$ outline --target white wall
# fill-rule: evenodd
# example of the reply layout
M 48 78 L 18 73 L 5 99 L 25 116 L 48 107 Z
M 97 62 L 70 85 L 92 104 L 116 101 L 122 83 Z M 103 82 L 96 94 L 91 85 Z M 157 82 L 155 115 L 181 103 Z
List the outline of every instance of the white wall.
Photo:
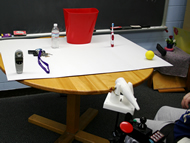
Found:
M 173 35 L 173 27 L 176 27 L 183 28 L 183 24 L 185 13 L 187 0 L 170 0 L 169 3 L 169 5 L 167 15 L 166 25 L 168 26 L 169 33 Z
M 167 27 L 169 32 L 167 33 L 164 31 L 137 32 L 129 32 L 124 34 L 120 34 L 123 36 L 134 42 L 148 50 L 156 50 L 156 47 L 157 43 L 161 44 L 164 48 L 166 45 L 165 40 L 169 35 L 173 35 L 173 27 L 177 27 L 182 28 L 183 26 L 183 24 L 185 12 L 187 0 L 169 0 L 168 11 L 167 13 L 166 24 Z M 23 85 L 15 81 L 12 81 L 8 82 L 5 75 L 1 70 L 0 73 L 0 91 L 4 90 L 8 90 L 20 88 L 27 88 L 28 86 Z

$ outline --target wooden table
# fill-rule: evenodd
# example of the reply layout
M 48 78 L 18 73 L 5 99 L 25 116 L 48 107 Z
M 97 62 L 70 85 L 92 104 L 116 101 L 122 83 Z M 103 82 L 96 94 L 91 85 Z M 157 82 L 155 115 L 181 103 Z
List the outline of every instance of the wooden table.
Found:
M 93 119 L 97 114 L 98 110 L 90 108 L 80 117 L 80 95 L 92 95 L 96 96 L 98 94 L 105 94 L 109 92 L 110 87 L 115 86 L 115 80 L 120 77 L 122 77 L 128 82 L 130 81 L 134 87 L 137 86 L 147 79 L 152 73 L 154 69 L 143 69 L 141 70 L 130 71 L 124 72 L 108 73 L 102 74 L 86 75 L 82 76 L 68 77 L 55 78 L 45 79 L 39 79 L 21 80 L 17 82 L 19 82 L 32 87 L 48 91 L 67 94 L 67 108 L 66 125 L 53 121 L 38 115 L 34 114 L 28 118 L 29 122 L 45 128 L 60 134 L 62 135 L 54 142 L 59 143 L 70 143 L 75 139 L 82 142 L 91 143 L 109 143 L 108 140 L 91 134 L 83 131 L 83 130 Z M 0 67 L 5 74 L 5 71 L 1 55 L 0 56 Z

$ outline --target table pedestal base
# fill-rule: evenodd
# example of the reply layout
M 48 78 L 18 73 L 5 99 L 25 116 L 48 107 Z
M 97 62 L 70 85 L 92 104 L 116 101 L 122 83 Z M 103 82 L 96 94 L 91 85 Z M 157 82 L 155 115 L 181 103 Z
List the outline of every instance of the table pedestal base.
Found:
M 75 133 L 69 133 L 67 130 L 67 129 L 66 125 L 62 124 L 57 122 L 43 117 L 38 115 L 34 114 L 28 118 L 28 120 L 29 122 L 34 124 L 52 131 L 57 133 L 62 135 L 58 138 L 55 142 L 56 143 L 70 143 L 75 139 L 82 142 L 87 143 L 108 143 L 110 142 L 106 139 L 90 134 L 86 132 L 82 131 L 93 119 L 97 114 L 98 112 L 98 110 L 90 108 L 80 117 L 79 124 L 79 130 Z

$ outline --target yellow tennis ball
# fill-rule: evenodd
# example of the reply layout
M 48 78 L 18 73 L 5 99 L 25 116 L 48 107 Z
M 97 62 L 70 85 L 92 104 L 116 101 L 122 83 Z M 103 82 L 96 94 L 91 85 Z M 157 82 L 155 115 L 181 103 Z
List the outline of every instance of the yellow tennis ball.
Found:
M 152 60 L 154 56 L 154 52 L 150 50 L 148 51 L 147 51 L 145 55 L 148 60 Z

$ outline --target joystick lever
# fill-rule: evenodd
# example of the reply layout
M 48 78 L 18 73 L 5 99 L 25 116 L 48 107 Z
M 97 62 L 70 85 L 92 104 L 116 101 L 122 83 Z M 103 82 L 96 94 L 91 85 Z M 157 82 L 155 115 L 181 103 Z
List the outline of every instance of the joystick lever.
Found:
M 144 130 L 147 128 L 147 125 L 145 124 L 147 120 L 146 117 L 141 117 L 140 120 L 140 124 L 139 122 L 138 128 Z

